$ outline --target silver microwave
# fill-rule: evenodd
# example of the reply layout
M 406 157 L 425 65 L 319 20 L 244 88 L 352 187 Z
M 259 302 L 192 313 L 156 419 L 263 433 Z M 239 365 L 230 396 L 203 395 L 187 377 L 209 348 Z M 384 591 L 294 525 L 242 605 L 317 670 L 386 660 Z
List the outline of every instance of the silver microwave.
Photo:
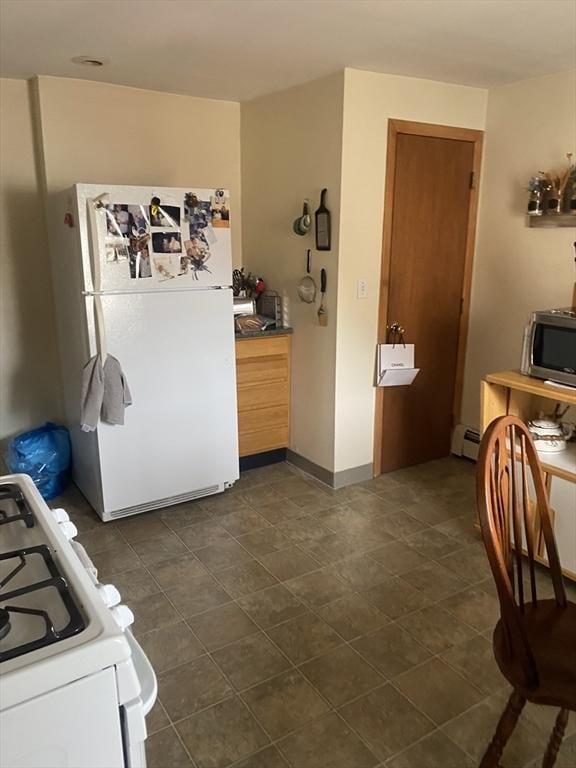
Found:
M 576 308 L 564 308 L 534 312 L 525 332 L 522 360 L 522 372 L 528 375 L 576 387 Z

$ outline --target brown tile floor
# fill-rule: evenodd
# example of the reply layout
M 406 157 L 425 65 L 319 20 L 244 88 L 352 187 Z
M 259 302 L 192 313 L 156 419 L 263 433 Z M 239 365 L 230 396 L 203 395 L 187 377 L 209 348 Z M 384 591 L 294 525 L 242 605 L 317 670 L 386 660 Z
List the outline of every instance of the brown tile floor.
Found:
M 377 768 L 470 768 L 477 765 L 504 705 L 508 689 L 493 661 L 490 634 L 499 610 L 483 547 L 474 528 L 474 464 L 451 458 L 391 474 L 334 492 L 285 464 L 250 471 L 226 494 L 103 525 L 74 490 L 54 502 L 68 508 L 103 579 L 114 582 L 136 615 L 134 630 L 157 671 L 160 697 L 148 720 L 148 768 Z M 539 764 L 552 724 L 553 711 L 528 706 L 505 754 L 504 768 L 531 768 Z M 557 768 L 576 767 L 576 719 L 572 717 Z

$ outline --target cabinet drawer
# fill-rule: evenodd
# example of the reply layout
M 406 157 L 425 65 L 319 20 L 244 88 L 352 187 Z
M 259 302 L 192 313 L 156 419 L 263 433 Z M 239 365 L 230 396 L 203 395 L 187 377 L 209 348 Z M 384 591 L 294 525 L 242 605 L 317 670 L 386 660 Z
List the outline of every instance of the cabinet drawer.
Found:
M 287 357 L 283 356 L 277 357 L 253 358 L 237 361 L 237 384 L 239 388 L 246 384 L 266 383 L 276 381 L 288 380 L 289 374 L 289 361 Z
M 282 405 L 287 407 L 289 402 L 289 384 L 287 380 L 269 383 L 264 383 L 257 385 L 251 385 L 238 388 L 237 396 L 239 413 L 250 410 Z
M 288 426 L 281 426 L 258 432 L 252 432 L 243 434 L 240 431 L 239 438 L 239 452 L 240 456 L 246 456 L 258 453 L 285 447 L 288 445 L 288 439 L 289 431 Z
M 288 426 L 289 414 L 287 405 L 281 405 L 274 407 L 268 407 L 244 411 L 238 413 L 238 428 L 240 434 L 266 430 L 269 428 L 281 426 Z
M 290 336 L 286 335 L 284 336 L 272 336 L 261 338 L 246 339 L 241 341 L 236 341 L 236 360 L 244 360 L 248 358 L 254 358 L 283 355 L 288 356 L 290 349 Z

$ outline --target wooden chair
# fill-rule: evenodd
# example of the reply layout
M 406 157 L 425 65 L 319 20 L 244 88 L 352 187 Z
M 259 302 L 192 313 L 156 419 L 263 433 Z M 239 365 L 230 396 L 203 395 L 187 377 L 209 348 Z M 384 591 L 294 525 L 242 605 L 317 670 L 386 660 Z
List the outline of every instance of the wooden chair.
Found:
M 558 556 L 542 469 L 533 441 L 524 423 L 514 416 L 504 416 L 493 421 L 485 432 L 479 452 L 477 472 L 477 502 L 482 534 L 498 592 L 501 614 L 493 635 L 494 654 L 501 672 L 514 689 L 491 742 L 480 764 L 480 768 L 496 768 L 526 701 L 560 708 L 541 768 L 552 768 L 562 741 L 570 710 L 576 711 L 576 604 L 567 601 Z M 538 600 L 534 557 L 540 547 L 545 547 L 555 598 Z M 515 446 L 517 461 L 511 462 L 510 446 Z M 522 555 L 522 547 L 528 553 L 525 560 Z

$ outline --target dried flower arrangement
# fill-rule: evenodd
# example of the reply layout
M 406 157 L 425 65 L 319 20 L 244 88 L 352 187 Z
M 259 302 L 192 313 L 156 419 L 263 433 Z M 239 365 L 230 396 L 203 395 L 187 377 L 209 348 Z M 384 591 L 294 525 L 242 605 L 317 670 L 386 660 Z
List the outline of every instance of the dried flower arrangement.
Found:
M 527 210 L 528 215 L 539 216 L 545 213 L 554 214 L 559 214 L 566 210 L 571 213 L 576 213 L 576 206 L 574 206 L 574 196 L 576 192 L 576 166 L 572 161 L 573 153 L 567 153 L 568 167 L 561 172 L 552 172 L 540 171 L 537 176 L 533 176 L 529 179 L 527 191 L 530 193 Z

